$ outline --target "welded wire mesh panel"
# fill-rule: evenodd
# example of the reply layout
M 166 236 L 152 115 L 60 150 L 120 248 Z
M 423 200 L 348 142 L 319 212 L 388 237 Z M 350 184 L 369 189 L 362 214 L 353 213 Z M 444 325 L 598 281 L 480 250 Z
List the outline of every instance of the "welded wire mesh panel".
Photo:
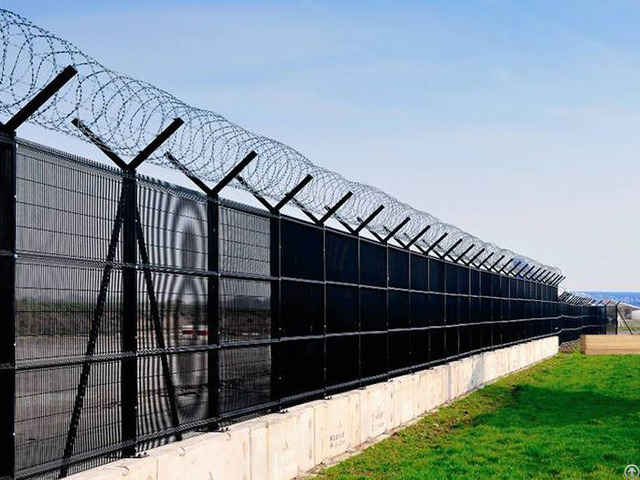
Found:
M 281 270 L 282 276 L 295 278 L 319 280 L 323 279 L 323 267 L 324 259 L 323 250 L 324 246 L 323 233 L 322 229 L 312 226 L 302 224 L 298 222 L 286 220 L 282 220 L 280 228 L 281 238 Z
M 459 328 L 454 326 L 452 327 L 445 327 L 445 357 L 448 358 L 457 356 L 459 353 Z
M 326 385 L 333 386 L 353 382 L 358 380 L 360 375 L 360 367 L 359 363 L 360 355 L 360 341 L 359 336 L 355 335 L 349 336 L 336 336 L 328 337 L 326 341 Z
M 482 338 L 482 348 L 488 348 L 494 345 L 493 336 L 493 330 L 491 324 L 481 324 Z
M 483 331 L 483 325 L 473 325 L 469 327 L 469 333 L 470 347 L 471 351 L 479 350 L 484 346 Z
M 359 329 L 359 296 L 357 287 L 333 285 L 328 285 L 326 289 L 326 329 L 327 333 L 357 332 Z
M 90 455 L 120 442 L 120 366 L 121 300 L 120 237 L 113 232 L 121 203 L 120 178 L 114 171 L 25 141 L 18 144 L 17 205 L 17 245 L 19 256 L 16 271 L 16 353 L 17 360 L 16 403 L 16 447 L 17 469 L 25 475 L 47 466 L 54 471 L 74 456 Z
M 468 268 L 461 266 L 457 266 L 458 286 L 458 290 L 459 294 L 464 295 L 470 295 L 470 273 Z
M 480 312 L 480 304 L 481 302 L 479 297 L 470 297 L 469 299 L 470 319 L 470 323 L 478 323 L 481 321 Z
M 225 206 L 221 206 L 219 216 L 219 254 L 220 270 L 227 272 L 267 276 L 271 274 L 271 243 L 270 219 L 259 215 L 245 212 L 238 209 Z
M 429 305 L 428 303 L 429 299 L 428 294 L 424 293 L 412 292 L 410 299 L 410 324 L 412 328 L 429 327 Z
M 471 349 L 470 327 L 466 326 L 461 326 L 459 329 L 459 348 L 460 354 L 468 353 Z
M 388 250 L 389 285 L 389 287 L 404 288 L 409 288 L 409 253 L 392 248 Z
M 220 411 L 223 415 L 266 404 L 272 400 L 272 346 L 250 346 L 220 350 Z
M 509 285 L 509 298 L 517 298 L 517 279 L 513 278 L 509 278 L 511 279 L 506 279 L 506 281 Z
M 491 299 L 492 307 L 492 321 L 498 321 L 503 319 L 503 305 L 507 302 L 496 298 Z M 517 314 L 517 318 L 523 318 L 524 314 L 524 306 L 522 302 L 518 302 L 519 313 Z
M 151 302 L 144 279 L 144 273 L 140 271 L 138 280 L 139 296 L 138 317 L 138 350 L 151 353 L 138 359 L 137 374 L 139 405 L 138 412 L 138 431 L 141 436 L 164 431 L 169 427 L 175 427 L 179 424 L 205 419 L 208 414 L 207 377 L 207 352 L 202 352 L 174 355 L 166 352 L 170 349 L 207 346 L 208 340 L 208 329 L 206 312 L 207 298 L 207 279 L 203 277 L 153 272 L 152 277 L 156 302 Z M 171 415 L 171 408 L 177 408 L 177 423 Z M 171 389 L 175 389 L 175 394 L 172 398 Z M 175 407 L 170 404 L 173 400 Z
M 349 283 L 358 283 L 358 241 L 353 237 L 332 232 L 326 232 L 326 280 Z
M 442 327 L 430 328 L 430 349 L 429 360 L 432 362 L 436 362 L 444 358 L 445 358 L 445 329 Z
M 428 328 L 423 330 L 415 330 L 411 332 L 411 360 L 414 367 L 428 363 L 429 359 L 429 332 Z
M 187 424 L 208 418 L 208 385 L 207 352 L 201 352 L 165 355 L 165 359 L 169 368 L 169 378 L 175 389 L 175 405 L 172 405 L 172 399 L 163 369 L 163 355 L 145 356 L 138 359 L 138 390 L 139 398 L 137 423 L 140 436 L 161 433 L 180 425 Z M 160 439 L 143 443 L 141 448 L 146 449 L 162 444 L 164 439 Z M 176 422 L 172 414 L 172 407 L 177 413 Z
M 270 339 L 272 327 L 271 320 L 271 313 L 272 293 L 271 282 L 254 280 L 231 278 L 221 278 L 220 285 L 219 335 L 221 343 L 229 343 L 245 341 Z
M 163 444 L 167 436 L 164 432 L 184 424 L 206 420 L 209 414 L 208 391 L 208 351 L 188 352 L 176 354 L 171 350 L 190 348 L 205 348 L 208 344 L 210 327 L 208 309 L 209 299 L 208 254 L 208 219 L 206 198 L 198 194 L 147 179 L 139 179 L 137 195 L 137 210 L 140 223 L 137 242 L 140 265 L 137 275 L 137 350 L 147 353 L 136 360 L 136 378 L 138 395 L 137 422 L 137 434 L 142 438 L 150 436 L 159 438 L 141 443 L 141 449 Z
M 389 370 L 392 371 L 407 368 L 411 366 L 411 332 L 407 330 L 403 331 L 396 331 L 390 332 L 388 337 L 389 359 Z
M 23 257 L 18 261 L 16 271 L 16 352 L 18 362 L 30 362 L 81 356 L 85 354 L 92 326 L 98 322 L 99 327 L 95 342 L 95 354 L 112 354 L 120 351 L 120 333 L 121 329 L 120 306 L 121 271 L 117 268 L 111 270 L 101 306 L 97 302 L 104 275 L 104 265 L 60 263 L 52 259 Z
M 177 188 L 151 179 L 141 178 L 138 182 L 137 203 L 142 225 L 142 232 L 149 258 L 150 264 L 189 270 L 207 270 L 207 214 L 206 197 L 189 190 Z
M 387 287 L 387 254 L 386 249 L 379 245 L 369 242 L 361 240 L 360 245 L 360 273 L 361 283 L 367 285 Z
M 120 202 L 121 178 L 115 170 L 77 159 L 73 156 L 25 141 L 19 141 L 17 151 L 17 248 L 18 252 L 103 262 L 107 255 L 112 237 L 114 223 Z M 120 249 L 115 248 L 113 261 L 119 261 Z
M 410 301 L 409 292 L 407 291 L 390 290 L 388 293 L 388 324 L 390 329 L 408 328 L 410 325 L 411 314 L 410 316 Z
M 433 292 L 444 292 L 445 284 L 445 266 L 443 262 L 433 259 L 429 259 L 429 290 Z
M 491 298 L 482 298 L 481 296 L 480 303 L 480 315 L 479 320 L 482 322 L 490 322 L 492 319 L 492 302 Z
M 26 472 L 35 467 L 50 464 L 55 468 L 61 465 L 67 443 L 70 421 L 75 402 L 82 364 L 77 363 L 72 365 L 50 366 L 26 370 L 19 370 L 16 376 L 16 418 L 15 422 L 16 436 L 16 467 L 18 471 Z M 121 440 L 119 407 L 120 401 L 120 370 L 118 361 L 107 361 L 92 364 L 92 374 L 89 378 L 74 446 L 76 454 L 86 454 L 103 448 L 108 445 L 117 445 Z
M 457 268 L 455 265 L 445 264 L 445 289 L 448 294 L 458 294 L 458 277 Z
M 282 281 L 281 286 L 280 324 L 282 337 L 289 337 L 313 335 L 320 335 L 324 333 L 324 289 L 322 284 L 305 282 Z
M 458 298 L 458 320 L 460 324 L 466 324 L 471 322 L 470 313 L 470 302 L 468 297 L 462 296 Z
M 480 295 L 480 273 L 479 271 L 474 269 L 470 269 L 470 294 L 473 295 Z
M 445 295 L 445 323 L 448 325 L 454 325 L 458 324 L 459 320 L 459 313 L 458 309 L 459 297 L 451 295 Z
M 424 256 L 415 254 L 411 254 L 411 289 L 416 290 L 427 291 L 429 288 L 429 268 L 428 259 Z
M 445 296 L 440 294 L 431 294 L 429 297 L 429 317 L 431 326 L 444 325 L 445 321 Z
M 374 333 L 361 335 L 361 376 L 363 379 L 385 375 L 388 371 L 388 335 L 385 333 Z
M 514 332 L 516 324 L 515 322 L 504 322 L 499 324 L 499 330 L 501 333 L 501 343 L 509 343 L 515 340 Z
M 487 272 L 480 272 L 480 295 L 484 297 L 492 297 L 492 275 Z M 512 298 L 516 298 L 513 295 Z
M 381 331 L 387 329 L 387 294 L 386 290 L 378 289 L 360 288 L 360 301 L 361 311 L 360 322 L 362 331 Z
M 152 271 L 148 273 L 153 287 L 154 301 L 150 297 L 146 280 L 147 273 L 138 271 L 138 327 L 138 350 L 155 350 L 163 348 L 207 345 L 208 326 L 207 321 L 207 277 L 184 274 L 177 274 Z
M 500 276 L 496 275 L 491 275 L 491 296 L 496 297 L 502 297 Z
M 507 342 L 507 340 L 503 338 L 504 330 L 504 324 L 500 322 L 495 322 L 490 324 L 491 330 L 492 346 L 498 346 L 502 344 Z
M 325 384 L 324 371 L 325 356 L 323 339 L 305 339 L 303 340 L 290 340 L 279 343 L 277 347 L 279 381 L 278 386 L 279 395 L 283 398 L 292 397 L 300 395 L 312 394 L 322 390 Z

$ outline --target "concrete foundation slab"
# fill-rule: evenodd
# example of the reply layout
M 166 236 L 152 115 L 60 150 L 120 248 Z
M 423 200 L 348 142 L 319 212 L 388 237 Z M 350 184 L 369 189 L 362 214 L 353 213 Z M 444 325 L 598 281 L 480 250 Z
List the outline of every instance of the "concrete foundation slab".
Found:
M 146 457 L 123 460 L 71 476 L 70 480 L 113 480 L 123 478 L 131 480 L 174 480 L 186 478 L 202 478 L 208 480 L 290 480 L 321 463 L 355 448 L 366 441 L 370 441 L 397 427 L 412 421 L 417 417 L 498 378 L 556 354 L 558 350 L 558 337 L 552 337 L 491 351 L 359 389 L 294 407 L 285 412 L 267 415 L 234 425 L 224 432 L 208 433 L 151 450 Z
M 467 393 L 470 389 L 472 373 L 472 362 L 470 357 L 450 363 L 450 373 L 451 395 L 452 398 L 457 398 Z
M 360 416 L 360 392 L 356 391 L 335 396 L 328 400 L 318 402 L 314 407 L 314 417 L 315 429 L 314 433 L 315 459 L 318 463 L 341 454 L 361 443 Z
M 360 395 L 361 407 L 361 434 L 363 442 L 368 441 L 376 437 L 381 435 L 392 428 L 393 406 L 393 389 L 389 382 L 369 386 L 362 390 Z
M 245 422 L 249 431 L 250 443 L 250 478 L 256 480 L 262 478 L 262 475 L 269 471 L 269 454 L 268 447 L 269 443 L 268 420 L 269 414 L 267 416 Z
M 498 378 L 498 354 L 494 351 L 489 351 L 482 354 L 484 363 L 483 383 L 489 383 L 493 381 Z
M 419 377 L 416 375 L 406 375 L 391 380 L 390 383 L 394 391 L 393 400 L 394 411 L 393 412 L 393 420 L 397 426 L 408 422 L 418 415 L 417 408 L 418 383 Z
M 497 358 L 497 378 L 500 378 L 510 373 L 510 353 L 509 348 L 503 348 L 495 351 Z
M 484 356 L 480 354 L 481 355 L 475 355 L 471 357 L 472 367 L 472 372 L 471 379 L 470 390 L 474 390 L 478 388 L 483 384 L 484 378 L 485 361 Z
M 75 480 L 113 480 L 117 479 L 134 480 L 157 480 L 157 462 L 155 458 L 151 457 L 142 457 L 140 458 L 125 459 L 82 472 L 66 477 Z

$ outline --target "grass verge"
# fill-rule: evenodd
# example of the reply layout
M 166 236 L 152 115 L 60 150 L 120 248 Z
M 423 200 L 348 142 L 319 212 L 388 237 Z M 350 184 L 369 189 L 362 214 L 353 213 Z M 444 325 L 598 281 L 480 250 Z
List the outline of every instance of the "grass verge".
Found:
M 570 479 L 624 479 L 623 470 L 629 464 L 640 464 L 640 356 L 583 356 L 578 353 L 562 354 L 522 372 L 514 374 L 456 401 L 358 455 L 319 473 L 319 479 L 450 479 L 454 478 L 493 479 L 553 478 Z

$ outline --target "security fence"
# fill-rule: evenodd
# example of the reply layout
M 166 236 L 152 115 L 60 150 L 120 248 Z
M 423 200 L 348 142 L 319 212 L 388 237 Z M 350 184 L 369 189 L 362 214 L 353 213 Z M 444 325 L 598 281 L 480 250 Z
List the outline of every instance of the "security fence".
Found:
M 0 27 L 4 34 L 0 110 L 7 119 L 0 128 L 0 479 L 57 478 L 202 431 L 217 430 L 235 421 L 459 358 L 470 354 L 549 335 L 559 335 L 564 342 L 585 333 L 605 332 L 605 307 L 556 289 L 565 276 L 557 269 L 487 242 L 370 186 L 354 182 L 318 166 L 285 144 L 247 131 L 214 112 L 194 108 L 144 82 L 110 71 L 69 43 L 14 14 L 0 8 Z M 116 165 L 112 168 L 16 138 L 16 131 L 26 120 L 88 140 Z M 138 175 L 135 170 L 146 160 L 183 172 L 200 190 L 187 189 Z M 222 200 L 219 191 L 230 184 L 253 194 L 266 210 Z M 283 205 L 296 206 L 311 222 L 281 215 Z M 331 217 L 341 229 L 326 226 Z
M 563 341 L 577 338 L 580 333 L 602 333 L 606 322 L 604 307 L 575 305 L 559 300 L 556 286 L 455 262 L 314 223 L 255 208 L 138 175 L 132 170 L 113 168 L 5 135 L 0 159 L 1 309 L 3 354 L 0 384 L 3 420 L 0 424 L 4 473 L 8 478 L 56 478 L 198 432 L 218 429 L 234 421 L 446 362 L 469 354 L 548 335 L 559 335 Z M 15 359 L 8 354 L 15 342 Z

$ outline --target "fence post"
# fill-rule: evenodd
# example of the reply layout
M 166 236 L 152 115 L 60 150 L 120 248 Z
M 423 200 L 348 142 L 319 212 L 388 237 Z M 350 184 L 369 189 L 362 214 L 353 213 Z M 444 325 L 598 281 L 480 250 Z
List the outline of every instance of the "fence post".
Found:
M 390 315 L 389 310 L 390 310 L 389 293 L 389 256 L 388 252 L 389 248 L 387 244 L 383 244 L 385 251 L 385 290 L 385 319 L 386 341 L 386 364 L 385 379 L 388 380 L 391 378 L 390 371 L 391 360 L 390 349 L 391 342 L 390 341 L 390 336 L 389 319 Z
M 280 320 L 281 310 L 280 306 L 281 300 L 281 247 L 280 234 L 281 216 L 277 214 L 271 217 L 270 224 L 270 253 L 271 275 L 274 279 L 271 284 L 272 288 L 271 293 L 271 400 L 277 403 L 275 409 L 278 412 L 281 408 L 281 396 L 280 392 L 281 378 L 281 373 L 279 364 L 280 352 L 281 324 Z
M 208 356 L 208 379 L 209 419 L 216 419 L 211 425 L 210 430 L 217 430 L 220 425 L 220 392 L 219 359 L 220 355 L 219 322 L 220 283 L 219 270 L 219 199 L 217 195 L 210 193 L 207 197 L 207 229 L 208 255 L 207 304 Z M 213 349 L 214 344 L 217 348 Z
M 123 452 L 123 456 L 134 456 L 137 450 L 136 442 L 137 438 L 138 381 L 137 376 L 137 322 L 138 310 L 137 299 L 138 295 L 137 280 L 137 239 L 136 218 L 137 196 L 137 183 L 135 170 L 128 170 L 123 173 L 123 187 L 124 193 L 122 259 L 124 264 L 123 268 L 122 297 L 122 335 L 121 339 L 122 351 L 125 356 L 122 361 L 121 382 L 121 411 Z
M 16 138 L 14 132 L 0 132 L 0 297 L 0 453 L 0 478 L 14 478 L 15 474 L 15 288 L 16 242 Z
M 327 286 L 326 263 L 326 226 L 322 223 L 322 277 L 323 285 L 322 283 L 323 301 L 323 326 L 322 330 L 323 334 L 323 356 L 322 360 L 323 364 L 323 383 L 322 381 L 323 398 L 327 398 L 327 383 L 328 385 L 327 376 L 328 367 L 327 360 Z
M 357 243 L 357 281 L 358 285 L 357 289 L 358 293 L 358 386 L 362 387 L 363 383 L 362 374 L 362 368 L 363 364 L 362 359 L 362 323 L 363 318 L 362 311 L 362 285 L 361 262 L 361 243 L 359 235 L 352 232 Z

